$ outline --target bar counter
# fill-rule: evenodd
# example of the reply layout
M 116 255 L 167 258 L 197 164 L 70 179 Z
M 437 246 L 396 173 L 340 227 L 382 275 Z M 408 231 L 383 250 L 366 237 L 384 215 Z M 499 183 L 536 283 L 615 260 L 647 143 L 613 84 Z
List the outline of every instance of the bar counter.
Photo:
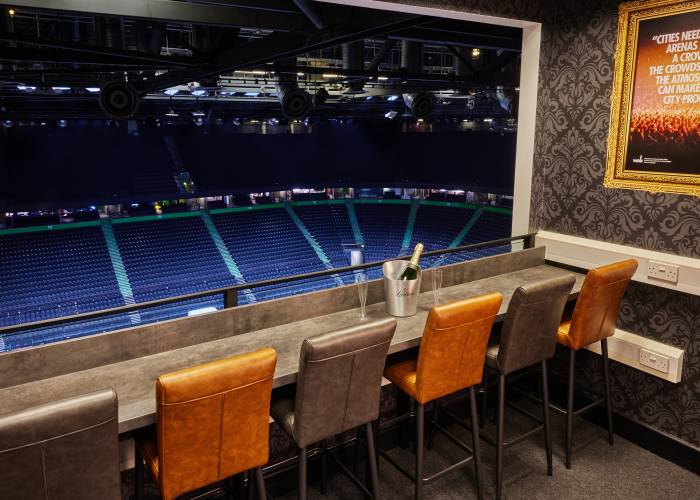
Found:
M 295 383 L 301 342 L 306 337 L 360 323 L 359 308 L 351 307 L 335 312 L 219 338 L 143 356 L 10 386 L 0 389 L 0 416 L 36 405 L 108 387 L 114 387 L 119 399 L 119 433 L 125 433 L 155 423 L 155 381 L 160 374 L 264 347 L 272 347 L 277 351 L 278 359 L 274 382 L 274 388 Z M 439 302 L 444 303 L 494 291 L 500 292 L 504 298 L 497 321 L 502 321 L 514 290 L 527 283 L 565 274 L 573 274 L 577 277 L 570 299 L 574 299 L 580 290 L 584 275 L 544 264 L 538 252 L 539 264 L 529 267 L 449 286 L 454 279 L 448 268 L 459 269 L 455 266 L 474 265 L 475 261 L 445 267 L 447 286 L 442 289 Z M 429 274 L 425 273 L 417 314 L 406 318 L 397 318 L 398 324 L 389 353 L 394 353 L 418 346 L 428 312 L 433 303 Z M 367 308 L 368 321 L 388 317 L 382 302 L 369 303 L 380 294 L 381 281 L 374 281 L 372 286 Z M 315 295 L 332 293 L 334 289 L 302 296 L 312 305 Z M 352 305 L 358 305 L 357 292 L 352 285 L 344 287 L 354 293 L 355 301 Z M 169 322 L 164 322 L 160 327 L 167 327 Z M 173 321 L 192 321 L 187 318 Z M 20 369 L 32 369 L 25 365 Z M 494 260 L 497 268 L 500 261 Z M 351 298 L 347 291 L 344 297 Z

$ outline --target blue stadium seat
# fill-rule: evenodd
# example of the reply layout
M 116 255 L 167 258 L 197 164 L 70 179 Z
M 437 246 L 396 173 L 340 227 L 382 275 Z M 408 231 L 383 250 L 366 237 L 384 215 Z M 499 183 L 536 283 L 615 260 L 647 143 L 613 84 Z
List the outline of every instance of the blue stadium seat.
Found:
M 122 306 L 126 303 L 118 286 L 106 242 L 99 226 L 0 235 L 0 327 Z M 201 217 L 188 216 L 146 221 L 125 221 L 112 226 L 136 303 L 230 286 L 236 284 Z M 247 283 L 323 270 L 327 268 L 284 208 L 274 208 L 221 213 L 210 217 Z M 0 339 L 0 351 L 20 348 L 185 316 L 194 310 L 208 307 L 223 308 L 223 297 L 216 295 L 105 317 L 4 335 Z M 409 204 L 377 203 L 356 203 L 355 208 L 365 243 L 365 263 L 396 257 L 401 250 L 410 208 Z M 343 267 L 349 264 L 343 248 L 344 243 L 354 243 L 354 236 L 345 204 L 320 204 L 294 207 L 300 219 L 323 250 L 333 267 Z M 410 246 L 421 240 L 429 250 L 448 247 L 475 212 L 459 207 L 420 205 Z M 278 298 L 354 282 L 354 273 L 328 276 L 253 288 L 253 294 L 239 293 L 239 303 Z M 503 238 L 510 236 L 511 216 L 506 212 L 485 211 L 460 244 L 467 244 Z M 436 258 L 426 258 L 421 265 L 447 264 L 510 251 L 510 244 Z M 368 278 L 381 277 L 381 268 L 366 271 Z

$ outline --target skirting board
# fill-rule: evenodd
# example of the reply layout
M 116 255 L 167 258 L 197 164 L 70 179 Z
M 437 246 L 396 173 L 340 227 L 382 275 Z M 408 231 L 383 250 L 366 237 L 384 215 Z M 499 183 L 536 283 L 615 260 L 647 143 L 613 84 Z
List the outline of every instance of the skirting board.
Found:
M 609 358 L 618 362 L 637 369 L 670 382 L 677 383 L 681 381 L 684 350 L 623 330 L 616 329 L 615 334 L 608 338 L 608 352 Z M 669 368 L 668 373 L 656 370 L 640 363 L 640 352 L 642 348 L 669 358 Z M 585 348 L 601 355 L 601 346 L 599 341 Z
M 694 295 L 700 296 L 700 259 L 685 257 L 672 254 L 641 249 L 630 246 L 610 243 L 584 238 L 540 230 L 537 234 L 536 239 L 537 246 L 546 246 L 546 260 L 586 269 L 590 269 L 602 265 L 629 258 L 634 258 L 640 263 L 633 280 Z M 679 266 L 678 283 L 672 283 L 647 277 L 648 261 Z

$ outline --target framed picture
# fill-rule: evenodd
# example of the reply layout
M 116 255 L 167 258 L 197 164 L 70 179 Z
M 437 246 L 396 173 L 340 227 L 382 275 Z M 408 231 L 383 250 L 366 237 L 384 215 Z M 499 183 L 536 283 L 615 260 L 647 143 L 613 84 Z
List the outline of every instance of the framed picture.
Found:
M 625 3 L 620 6 L 615 68 L 605 182 L 606 187 L 689 194 L 700 197 L 700 1 L 648 0 Z

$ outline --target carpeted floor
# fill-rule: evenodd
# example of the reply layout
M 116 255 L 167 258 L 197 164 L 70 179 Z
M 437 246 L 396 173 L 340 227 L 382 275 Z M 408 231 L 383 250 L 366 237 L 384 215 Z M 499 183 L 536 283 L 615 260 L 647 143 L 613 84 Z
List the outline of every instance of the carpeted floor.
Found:
M 608 444 L 606 431 L 580 418 L 575 421 L 573 467 L 570 471 L 564 467 L 563 444 L 563 418 L 553 417 L 554 472 L 552 477 L 547 476 L 543 437 L 539 433 L 506 450 L 504 476 L 504 498 L 511 500 L 520 499 L 581 499 L 690 500 L 700 498 L 700 477 L 617 436 L 614 447 Z M 453 499 L 476 498 L 476 493 L 473 479 L 473 466 L 468 466 L 454 471 L 425 487 L 424 499 Z M 363 498 L 362 492 L 329 461 L 329 489 L 326 495 L 321 494 L 317 479 L 318 461 L 310 461 L 310 499 L 337 500 L 354 500 Z M 385 460 L 381 460 L 379 469 L 381 498 L 389 500 L 410 499 L 413 495 L 413 485 Z M 462 451 L 436 431 L 433 449 L 426 452 L 425 473 L 429 474 L 464 456 Z M 268 493 L 276 500 L 291 500 L 296 498 L 295 483 L 296 469 L 267 481 Z M 482 440 L 483 477 L 485 486 L 485 499 L 494 498 L 495 449 Z M 506 438 L 527 429 L 530 423 L 514 411 L 507 409 L 506 424 Z M 390 455 L 412 470 L 414 456 L 410 450 L 397 447 L 390 450 Z M 129 472 L 124 475 L 123 500 L 132 498 L 132 478 Z M 470 433 L 455 424 L 447 427 L 469 444 Z M 494 436 L 494 427 L 489 421 L 483 432 Z M 150 486 L 148 498 L 159 498 Z

